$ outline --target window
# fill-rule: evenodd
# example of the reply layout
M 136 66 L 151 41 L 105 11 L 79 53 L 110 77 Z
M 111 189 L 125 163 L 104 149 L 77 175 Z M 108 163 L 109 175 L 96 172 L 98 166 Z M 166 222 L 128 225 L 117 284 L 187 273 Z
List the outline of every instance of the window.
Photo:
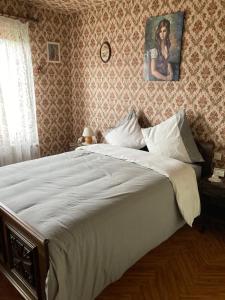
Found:
M 38 139 L 37 128 L 33 73 L 28 31 L 28 24 L 24 24 L 19 21 L 3 17 L 0 17 L 0 166 L 7 164 L 25 160 L 35 158 L 39 155 Z

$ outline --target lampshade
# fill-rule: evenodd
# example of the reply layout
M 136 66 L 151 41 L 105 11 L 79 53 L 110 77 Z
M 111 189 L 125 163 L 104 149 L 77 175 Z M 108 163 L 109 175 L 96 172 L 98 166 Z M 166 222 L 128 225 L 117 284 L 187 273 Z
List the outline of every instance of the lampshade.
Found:
M 85 137 L 94 136 L 94 132 L 93 131 L 90 127 L 85 127 L 82 135 L 83 136 Z

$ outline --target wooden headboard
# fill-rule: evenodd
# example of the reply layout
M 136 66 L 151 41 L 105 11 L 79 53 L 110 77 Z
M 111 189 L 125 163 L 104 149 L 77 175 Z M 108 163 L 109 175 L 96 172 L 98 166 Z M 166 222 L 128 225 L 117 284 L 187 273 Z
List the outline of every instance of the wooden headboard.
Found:
M 215 148 L 213 143 L 208 143 L 197 141 L 196 142 L 197 146 L 202 156 L 205 161 L 203 163 L 199 163 L 202 167 L 202 177 L 208 177 L 212 174 L 213 164 L 214 148 Z

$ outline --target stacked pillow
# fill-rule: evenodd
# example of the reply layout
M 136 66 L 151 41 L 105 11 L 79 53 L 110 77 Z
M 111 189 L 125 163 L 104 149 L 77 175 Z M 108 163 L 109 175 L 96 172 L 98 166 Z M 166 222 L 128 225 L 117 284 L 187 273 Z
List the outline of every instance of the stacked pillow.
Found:
M 143 129 L 142 130 L 143 135 L 148 148 L 149 152 L 155 154 L 159 154 L 165 157 L 169 157 L 177 159 L 184 162 L 191 163 L 202 162 L 204 161 L 196 145 L 187 119 L 184 111 L 180 111 L 170 118 L 156 126 Z
M 109 130 L 104 136 L 107 143 L 120 146 L 137 149 L 140 149 L 147 145 L 148 151 L 153 154 L 158 154 L 164 157 L 171 157 L 187 163 L 203 162 L 204 161 L 196 145 L 184 111 L 182 110 L 177 113 L 173 116 L 165 121 L 153 127 L 141 129 L 136 115 L 134 111 L 130 112 L 127 116 L 118 123 L 116 127 Z
M 104 136 L 106 142 L 112 145 L 116 145 L 130 148 L 139 149 L 140 149 L 146 145 L 142 134 L 141 128 L 138 122 L 138 119 L 134 111 L 131 111 L 128 115 L 117 124 L 115 128 L 113 128 L 106 132 Z

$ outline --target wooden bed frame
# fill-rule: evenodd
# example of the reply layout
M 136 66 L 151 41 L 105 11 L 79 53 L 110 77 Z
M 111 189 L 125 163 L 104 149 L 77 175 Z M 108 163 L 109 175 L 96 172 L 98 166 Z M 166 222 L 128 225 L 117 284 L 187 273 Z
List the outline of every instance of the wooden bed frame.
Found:
M 48 244 L 48 240 L 43 237 L 33 228 L 20 219 L 9 209 L 5 206 L 1 204 L 0 207 L 0 270 L 8 279 L 25 299 L 34 299 L 45 300 L 45 282 L 49 265 Z
M 38 232 L 35 229 L 24 222 L 14 213 L 4 205 L 0 204 L 0 270 L 9 280 L 25 299 L 34 300 L 32 299 L 44 300 L 46 299 L 45 292 L 45 283 L 49 266 L 48 241 Z M 205 143 L 197 143 L 199 149 L 205 161 L 202 165 L 202 172 L 204 177 L 209 175 L 212 169 L 213 145 Z

